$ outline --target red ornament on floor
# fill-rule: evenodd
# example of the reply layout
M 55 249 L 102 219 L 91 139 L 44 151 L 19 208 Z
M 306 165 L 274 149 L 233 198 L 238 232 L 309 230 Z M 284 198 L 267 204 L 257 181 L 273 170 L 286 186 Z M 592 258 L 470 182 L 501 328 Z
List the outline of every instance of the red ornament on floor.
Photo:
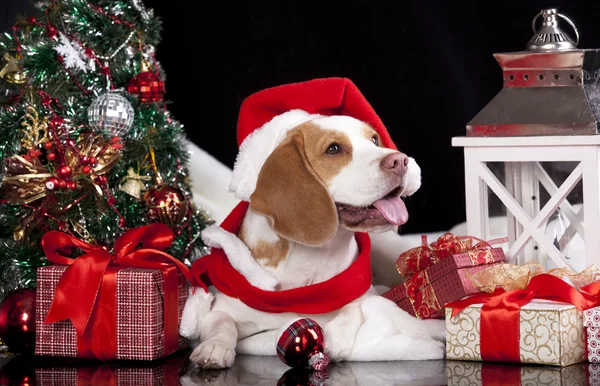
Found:
M 141 72 L 131 79 L 128 88 L 128 92 L 137 96 L 142 103 L 149 103 L 158 102 L 164 100 L 165 89 L 164 88 L 164 84 L 160 78 L 154 73 L 145 71 L 147 72 Z
M 0 338 L 8 347 L 10 352 L 19 353 L 33 353 L 35 344 L 35 326 L 36 294 L 35 290 L 31 289 L 19 289 L 8 295 L 0 304 Z
M 286 364 L 291 367 L 300 367 L 309 368 L 320 371 L 325 369 L 329 363 L 329 359 L 324 352 L 324 334 L 322 328 L 314 320 L 306 318 L 301 318 L 294 322 L 282 332 L 278 341 L 276 349 L 278 357 Z

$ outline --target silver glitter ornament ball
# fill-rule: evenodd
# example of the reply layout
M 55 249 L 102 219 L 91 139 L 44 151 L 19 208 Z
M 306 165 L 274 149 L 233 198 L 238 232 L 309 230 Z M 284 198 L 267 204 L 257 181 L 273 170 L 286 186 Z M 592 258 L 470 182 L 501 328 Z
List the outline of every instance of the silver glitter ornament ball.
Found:
M 106 132 L 113 136 L 123 137 L 129 132 L 132 127 L 134 118 L 134 110 L 131 104 L 125 97 L 113 92 L 108 92 L 101 95 L 96 99 L 92 103 L 88 109 L 88 120 L 93 129 Z

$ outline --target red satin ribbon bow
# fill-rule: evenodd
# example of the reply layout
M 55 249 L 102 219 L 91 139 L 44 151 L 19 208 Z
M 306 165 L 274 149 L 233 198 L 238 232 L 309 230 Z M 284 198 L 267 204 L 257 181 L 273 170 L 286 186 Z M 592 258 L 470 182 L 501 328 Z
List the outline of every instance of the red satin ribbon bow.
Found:
M 116 240 L 113 254 L 101 247 L 93 246 L 70 235 L 57 231 L 50 231 L 45 234 L 42 240 L 42 246 L 47 257 L 50 261 L 56 264 L 69 266 L 59 280 L 51 307 L 44 323 L 49 324 L 70 318 L 79 336 L 83 335 L 96 305 L 99 292 L 107 269 L 110 265 L 154 269 L 159 269 L 171 264 L 176 266 L 185 276 L 190 283 L 192 279 L 187 266 L 164 251 L 173 241 L 173 235 L 169 227 L 163 224 L 153 224 L 129 230 Z M 74 249 L 80 249 L 87 253 L 77 258 L 72 258 L 61 255 L 61 251 Z M 140 242 L 143 247 L 138 249 Z
M 452 308 L 452 318 L 470 305 L 484 303 L 481 310 L 480 321 L 480 348 L 482 360 L 487 361 L 512 362 L 520 362 L 520 309 L 534 299 L 543 299 L 572 304 L 581 311 L 600 305 L 599 295 L 600 291 L 600 281 L 584 287 L 579 291 L 558 277 L 546 274 L 541 274 L 532 278 L 526 290 L 506 291 L 499 287 L 492 293 L 481 294 L 446 304 L 446 308 Z
M 453 255 L 483 249 L 491 249 L 492 245 L 506 242 L 508 238 L 502 238 L 486 241 L 470 236 L 456 236 L 451 233 L 446 233 L 440 237 L 434 242 L 428 245 L 426 235 L 422 236 L 422 246 L 410 249 L 399 256 L 396 262 L 396 267 L 401 276 L 407 278 L 428 268 L 443 259 Z

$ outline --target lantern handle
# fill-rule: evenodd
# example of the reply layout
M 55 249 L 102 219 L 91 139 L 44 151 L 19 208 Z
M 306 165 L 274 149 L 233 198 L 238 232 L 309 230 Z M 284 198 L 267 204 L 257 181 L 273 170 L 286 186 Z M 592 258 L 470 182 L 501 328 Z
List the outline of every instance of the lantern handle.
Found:
M 576 46 L 580 43 L 579 42 L 580 38 L 578 30 L 573 22 L 566 16 L 562 14 L 558 13 L 556 13 L 556 15 L 564 19 L 572 28 L 575 33 L 576 37 L 575 47 Z M 535 35 L 536 34 L 537 34 L 536 22 L 539 17 L 543 14 L 543 11 L 540 11 L 534 18 L 532 22 L 532 29 Z

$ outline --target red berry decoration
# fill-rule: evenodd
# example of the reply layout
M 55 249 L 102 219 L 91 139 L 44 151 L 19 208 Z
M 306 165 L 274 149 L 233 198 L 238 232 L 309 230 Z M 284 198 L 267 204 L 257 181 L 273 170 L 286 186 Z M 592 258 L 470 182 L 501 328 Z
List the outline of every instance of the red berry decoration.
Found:
M 74 181 L 67 181 L 66 184 L 66 188 L 72 190 L 76 189 L 77 185 Z
M 46 29 L 47 29 L 47 34 L 50 39 L 53 39 L 58 36 L 58 32 L 57 28 L 52 25 L 48 25 Z
M 67 184 L 65 180 L 63 179 L 59 179 L 58 182 L 58 186 L 61 190 L 62 189 L 66 188 L 66 184 Z
M 56 154 L 54 153 L 48 153 L 47 155 L 47 159 L 50 161 L 54 161 L 56 157 Z
M 19 289 L 8 295 L 0 304 L 0 338 L 9 348 L 11 352 L 27 354 L 28 353 L 33 353 L 35 344 L 35 324 L 36 294 L 35 290 L 29 289 Z
M 160 78 L 155 73 L 149 72 L 141 72 L 131 79 L 128 88 L 128 92 L 137 96 L 142 103 L 149 103 L 158 102 L 164 100 L 165 89 L 164 88 L 164 84 Z
M 163 223 L 173 228 L 180 223 L 188 212 L 189 204 L 188 200 L 184 193 L 178 188 L 167 185 L 159 185 L 159 186 L 151 188 L 146 192 L 143 198 L 143 202 L 147 209 L 147 215 L 150 221 Z
M 294 322 L 281 333 L 276 348 L 278 357 L 286 364 L 291 367 L 297 367 L 310 368 L 319 371 L 324 370 L 329 363 L 329 360 L 323 349 L 324 343 L 324 336 L 322 328 L 312 319 L 304 318 L 300 318 Z
M 67 165 L 62 165 L 64 166 L 59 167 L 58 171 L 58 175 L 63 178 L 67 178 L 71 176 L 72 175 L 72 171 L 71 167 Z
M 51 150 L 53 148 L 53 144 L 50 142 L 45 142 L 43 145 L 44 148 L 48 150 Z
M 92 171 L 91 170 L 90 166 L 83 166 L 81 170 L 84 174 L 88 174 Z
M 59 180 L 55 177 L 51 177 L 46 180 L 45 185 L 46 189 L 50 190 L 54 190 L 58 188 L 59 186 Z
M 95 166 L 96 166 L 98 162 L 97 159 L 98 158 L 92 157 L 88 157 L 87 161 L 88 165 Z

